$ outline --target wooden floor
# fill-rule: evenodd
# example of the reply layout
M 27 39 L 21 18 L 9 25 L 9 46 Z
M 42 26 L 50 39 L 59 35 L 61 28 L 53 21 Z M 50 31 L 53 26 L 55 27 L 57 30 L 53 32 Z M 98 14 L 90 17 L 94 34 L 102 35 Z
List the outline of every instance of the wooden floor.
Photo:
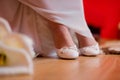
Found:
M 120 56 L 118 55 L 100 55 L 96 57 L 89 57 L 81 56 L 76 60 L 65 60 L 54 58 L 38 58 L 34 59 L 34 75 L 29 76 L 25 75 L 9 76 L 2 76 L 1 75 L 0 80 L 120 80 Z

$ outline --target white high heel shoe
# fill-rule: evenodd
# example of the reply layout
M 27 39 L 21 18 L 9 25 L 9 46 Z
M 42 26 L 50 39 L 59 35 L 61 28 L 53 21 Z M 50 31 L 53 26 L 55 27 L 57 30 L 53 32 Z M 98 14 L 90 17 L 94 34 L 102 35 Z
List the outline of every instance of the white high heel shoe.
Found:
M 100 49 L 98 44 L 94 45 L 85 47 L 79 49 L 80 51 L 80 55 L 83 54 L 81 55 L 91 56 L 95 56 L 100 54 Z
M 79 57 L 79 52 L 76 46 L 71 46 L 73 47 L 64 47 L 60 49 L 57 49 L 57 53 L 58 57 L 65 59 L 75 59 Z

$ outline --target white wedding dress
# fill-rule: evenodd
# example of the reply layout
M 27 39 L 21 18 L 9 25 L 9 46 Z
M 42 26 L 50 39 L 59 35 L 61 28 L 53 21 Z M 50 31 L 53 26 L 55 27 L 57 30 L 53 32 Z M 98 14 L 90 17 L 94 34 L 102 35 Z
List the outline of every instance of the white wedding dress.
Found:
M 65 25 L 69 28 L 69 30 L 73 32 L 73 33 L 76 32 L 86 37 L 88 37 L 93 39 L 93 37 L 86 23 L 84 16 L 83 4 L 83 0 L 0 0 L 0 16 L 8 20 L 10 24 L 11 25 L 13 30 L 19 32 L 26 34 L 33 39 L 35 43 L 34 48 L 35 46 L 35 51 L 40 54 L 47 55 L 51 53 L 54 53 L 55 51 L 54 43 L 53 42 L 51 33 L 48 27 L 49 27 L 49 23 L 48 25 L 47 21 L 48 20 Z M 72 37 L 75 39 L 75 36 Z

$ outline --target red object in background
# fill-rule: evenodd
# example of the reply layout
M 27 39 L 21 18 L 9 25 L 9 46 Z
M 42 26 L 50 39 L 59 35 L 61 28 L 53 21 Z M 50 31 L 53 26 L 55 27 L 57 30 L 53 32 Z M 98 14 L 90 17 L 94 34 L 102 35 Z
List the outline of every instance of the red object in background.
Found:
M 88 25 L 92 25 L 92 26 L 100 28 L 100 36 L 101 38 L 110 39 L 118 39 L 119 34 L 118 25 L 119 21 L 120 23 L 120 0 L 82 0 L 84 1 L 84 5 L 85 17 L 88 24 Z

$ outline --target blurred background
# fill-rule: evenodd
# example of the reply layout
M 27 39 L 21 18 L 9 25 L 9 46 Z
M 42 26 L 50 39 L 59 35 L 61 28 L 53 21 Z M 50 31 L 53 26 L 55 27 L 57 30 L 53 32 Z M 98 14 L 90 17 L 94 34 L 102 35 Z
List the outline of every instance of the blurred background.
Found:
M 89 26 L 91 30 L 95 37 L 101 44 L 107 42 L 105 41 L 118 40 L 120 39 L 120 34 L 119 36 L 120 32 L 120 0 L 83 0 L 84 2 L 84 6 L 85 16 L 87 23 Z

